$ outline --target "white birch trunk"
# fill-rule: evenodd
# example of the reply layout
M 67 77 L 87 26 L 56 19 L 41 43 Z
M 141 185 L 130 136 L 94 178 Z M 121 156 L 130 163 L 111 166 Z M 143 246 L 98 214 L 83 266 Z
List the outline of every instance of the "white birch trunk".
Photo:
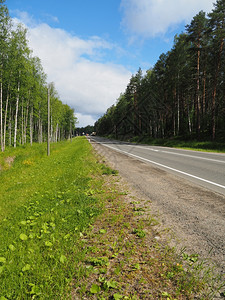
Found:
M 1 149 L 2 153 L 4 151 L 3 142 L 3 120 L 2 116 L 3 112 L 2 110 L 3 96 L 3 88 L 2 81 L 2 77 L 1 75 L 0 91 L 0 134 L 1 138 L 0 136 L 1 142 Z
M 18 81 L 18 88 L 17 92 L 16 107 L 15 121 L 14 136 L 14 148 L 16 148 L 17 132 L 17 125 L 18 115 L 19 99 L 20 83 L 20 81 Z
M 33 139 L 33 106 L 32 106 L 30 114 L 30 144 L 32 147 Z
M 39 113 L 38 128 L 38 139 L 39 143 L 42 143 L 43 139 L 42 138 L 42 123 L 40 114 L 40 110 L 39 109 Z
M 22 99 L 22 103 L 21 118 L 21 135 L 22 145 L 24 145 L 24 116 L 23 101 L 23 97 Z
M 28 100 L 27 105 L 26 112 L 24 120 L 24 142 L 26 145 L 26 140 L 27 140 L 26 136 L 27 130 L 28 117 L 29 111 L 29 102 Z
M 3 147 L 5 151 L 6 132 L 6 125 L 7 121 L 8 109 L 9 96 L 9 92 L 7 93 L 6 104 L 5 111 L 4 126 L 3 141 Z
M 11 106 L 10 104 L 9 119 L 9 123 L 8 127 L 9 133 L 9 146 L 13 145 L 12 144 L 12 111 Z
M 55 142 L 59 141 L 58 140 L 58 124 L 57 122 L 55 133 Z

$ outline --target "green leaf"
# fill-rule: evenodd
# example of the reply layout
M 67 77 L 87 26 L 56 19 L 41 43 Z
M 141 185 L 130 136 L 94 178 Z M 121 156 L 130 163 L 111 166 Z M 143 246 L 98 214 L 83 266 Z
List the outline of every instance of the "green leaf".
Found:
M 123 296 L 119 294 L 114 294 L 113 296 L 114 300 L 118 300 L 123 298 Z
M 38 223 L 36 222 L 32 222 L 31 221 L 30 226 L 34 226 Z
M 100 276 L 99 279 L 100 284 L 101 283 L 105 282 L 105 278 Z
M 67 260 L 66 256 L 62 255 L 60 257 L 60 262 L 63 263 Z
M 140 265 L 137 263 L 133 266 L 133 270 L 140 270 Z
M 23 272 L 28 271 L 32 268 L 31 267 L 29 264 L 26 264 L 22 269 Z
M 26 241 L 28 238 L 29 237 L 25 234 L 21 233 L 19 237 L 20 237 L 21 240 Z
M 92 294 L 96 294 L 101 291 L 100 285 L 99 287 L 97 284 L 93 284 L 90 290 L 90 291 Z
M 6 263 L 6 258 L 4 257 L 0 257 L 0 263 Z
M 0 300 L 9 300 L 3 296 L 2 297 L 1 295 Z
M 35 234 L 33 233 L 32 232 L 29 236 L 30 240 L 31 239 L 35 238 Z
M 31 292 L 30 290 L 29 294 L 34 295 L 39 295 L 40 294 L 40 290 L 39 286 L 37 286 L 34 284 L 30 283 L 29 285 L 31 286 Z
M 46 231 L 48 230 L 48 225 L 49 224 L 45 223 L 42 225 L 42 229 Z
M 46 241 L 45 244 L 45 246 L 50 247 L 53 245 L 50 241 Z
M 27 223 L 27 221 L 21 221 L 20 224 L 22 225 L 26 225 Z
M 64 237 L 65 241 L 66 240 L 70 238 L 70 234 L 66 234 Z
M 0 266 L 0 274 L 3 272 L 4 268 L 4 266 Z M 0 299 L 1 299 L 1 298 L 0 297 Z
M 110 280 L 106 282 L 108 288 L 116 288 L 117 284 L 117 282 Z
M 9 247 L 9 248 L 11 251 L 15 251 L 16 249 L 14 245 L 10 244 Z
M 50 222 L 50 226 L 53 228 L 55 228 L 55 226 L 56 226 L 54 222 Z
M 99 232 L 101 234 L 105 234 L 107 231 L 104 229 L 100 229 Z
M 162 296 L 166 297 L 170 297 L 170 295 L 166 292 L 162 292 Z

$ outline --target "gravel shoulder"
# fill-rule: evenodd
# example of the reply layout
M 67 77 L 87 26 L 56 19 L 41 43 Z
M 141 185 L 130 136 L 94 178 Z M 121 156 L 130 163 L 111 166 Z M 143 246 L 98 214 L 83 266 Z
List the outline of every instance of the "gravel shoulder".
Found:
M 139 199 L 144 201 L 149 200 L 149 205 L 153 214 L 156 215 L 161 224 L 162 229 L 169 229 L 171 245 L 179 249 L 185 248 L 185 252 L 192 254 L 197 253 L 204 259 L 208 259 L 216 265 L 216 270 L 224 276 L 225 266 L 225 196 L 217 194 L 186 181 L 150 165 L 107 148 L 92 141 L 91 142 L 94 148 L 97 152 L 105 158 L 112 168 L 118 170 L 123 181 L 128 184 L 129 190 Z

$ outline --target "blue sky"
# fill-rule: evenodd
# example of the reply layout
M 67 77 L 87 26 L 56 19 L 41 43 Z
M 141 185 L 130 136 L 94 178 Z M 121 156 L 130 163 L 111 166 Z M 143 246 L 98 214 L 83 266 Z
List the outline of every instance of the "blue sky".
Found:
M 23 23 L 28 29 L 28 36 L 30 47 L 33 51 L 33 55 L 37 56 L 41 59 L 44 69 L 48 76 L 48 82 L 54 82 L 62 102 L 67 104 L 74 108 L 79 122 L 79 127 L 93 124 L 118 98 L 125 90 L 130 78 L 140 67 L 145 71 L 154 65 L 161 54 L 171 49 L 174 36 L 185 30 L 185 24 L 189 24 L 192 18 L 201 10 L 211 12 L 214 0 L 76 0 L 6 0 L 6 4 L 9 9 L 11 17 L 17 22 Z

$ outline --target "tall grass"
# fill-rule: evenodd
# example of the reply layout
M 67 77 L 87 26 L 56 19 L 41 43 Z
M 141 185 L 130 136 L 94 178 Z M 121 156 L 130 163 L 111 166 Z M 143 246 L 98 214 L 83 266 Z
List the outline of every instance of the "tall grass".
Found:
M 66 142 L 52 145 L 51 156 L 47 158 L 45 145 L 28 146 L 15 150 L 9 150 L 0 157 L 2 168 L 0 172 L 0 293 L 0 299 L 61 299 L 65 296 L 75 274 L 79 273 L 79 262 L 85 252 L 81 251 L 83 234 L 101 210 L 100 202 L 94 194 L 101 193 L 101 179 L 96 179 L 96 175 L 101 174 L 102 170 L 91 154 L 91 147 L 84 138 L 76 138 L 72 143 Z M 10 167 L 3 163 L 6 157 L 12 156 L 14 160 L 13 165 Z

